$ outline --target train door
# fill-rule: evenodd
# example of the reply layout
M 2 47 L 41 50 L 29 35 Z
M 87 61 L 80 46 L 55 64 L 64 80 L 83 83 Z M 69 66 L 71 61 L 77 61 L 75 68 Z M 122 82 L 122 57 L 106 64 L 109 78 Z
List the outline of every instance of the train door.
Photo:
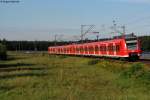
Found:
M 72 54 L 75 54 L 75 46 L 73 44 L 72 49 Z
M 80 46 L 80 55 L 83 55 L 84 51 L 83 46 Z
M 64 54 L 66 54 L 66 47 L 63 48 Z
M 60 54 L 62 54 L 62 48 L 60 46 Z
M 89 45 L 88 47 L 89 51 L 89 55 L 93 55 L 94 53 L 94 46 L 93 45 Z
M 103 45 L 101 43 L 100 47 L 101 57 L 103 54 Z
M 57 47 L 57 54 L 59 54 L 59 47 Z
M 99 55 L 99 45 L 95 45 L 94 48 L 95 46 L 95 55 Z
M 109 43 L 108 46 L 108 55 L 114 55 L 114 50 L 113 43 Z
M 76 54 L 80 54 L 79 46 L 76 46 Z
M 102 44 L 100 48 L 101 50 L 102 55 L 106 55 L 107 54 L 106 49 L 106 44 Z
M 114 44 L 117 46 L 115 46 L 116 48 L 116 55 L 118 56 L 122 55 L 120 54 L 121 48 L 120 50 L 121 44 L 119 43 Z
M 57 48 L 55 48 L 55 54 L 57 54 Z
M 72 50 L 71 46 L 69 46 L 69 54 L 71 54 Z
M 125 42 L 126 41 L 121 41 L 117 44 L 121 46 L 120 47 L 119 50 L 120 48 L 119 52 L 120 50 L 119 55 L 124 56 L 128 56 L 127 47 L 127 46 Z
M 61 54 L 63 54 L 63 47 L 61 47 Z
M 84 45 L 84 55 L 87 55 L 88 53 L 88 49 L 87 45 Z
M 67 48 L 67 54 L 71 53 L 70 52 L 70 48 L 68 46 Z
M 55 49 L 53 47 L 53 55 L 55 53 Z

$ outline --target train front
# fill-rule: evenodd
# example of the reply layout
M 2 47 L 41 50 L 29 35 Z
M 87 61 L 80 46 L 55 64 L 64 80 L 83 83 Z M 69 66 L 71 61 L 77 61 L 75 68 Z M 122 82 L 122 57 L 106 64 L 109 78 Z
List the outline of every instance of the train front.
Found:
M 127 50 L 129 56 L 129 60 L 138 60 L 142 52 L 141 49 L 140 45 L 140 41 L 138 40 L 137 36 L 133 35 L 135 34 L 129 34 L 131 35 L 126 35 L 125 38 Z

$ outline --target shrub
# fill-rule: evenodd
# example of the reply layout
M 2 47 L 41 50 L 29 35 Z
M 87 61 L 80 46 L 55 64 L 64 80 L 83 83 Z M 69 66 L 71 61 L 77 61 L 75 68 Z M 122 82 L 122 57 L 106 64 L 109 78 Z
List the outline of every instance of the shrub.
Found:
M 59 57 L 63 59 L 68 57 L 65 55 L 60 55 Z
M 97 59 L 92 60 L 88 61 L 88 65 L 94 65 L 98 63 L 100 61 Z
M 141 63 L 137 63 L 132 65 L 130 65 L 132 66 L 123 71 L 122 75 L 128 78 L 134 77 L 137 78 L 142 77 L 142 76 L 145 72 L 144 67 Z
M 126 78 L 134 78 L 138 80 L 144 84 L 146 84 L 150 86 L 150 70 L 146 70 L 144 67 L 144 65 L 140 63 L 135 63 L 137 64 L 133 64 L 133 65 L 122 72 L 121 75 L 122 76 Z
M 7 53 L 6 46 L 1 44 L 0 45 L 0 60 L 6 60 L 7 58 Z

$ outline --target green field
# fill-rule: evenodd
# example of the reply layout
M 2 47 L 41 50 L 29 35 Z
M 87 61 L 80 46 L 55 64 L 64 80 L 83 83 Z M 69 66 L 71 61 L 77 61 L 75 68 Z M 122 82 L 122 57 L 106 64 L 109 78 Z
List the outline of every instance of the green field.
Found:
M 122 62 L 116 62 L 108 61 L 101 59 L 101 60 L 94 58 L 73 57 L 65 56 L 58 56 L 54 55 L 48 56 L 48 54 L 37 53 L 33 54 L 27 54 L 11 52 L 7 61 L 0 61 L 0 100 L 150 100 L 150 72 L 149 68 L 145 65 L 141 63 L 129 63 L 129 64 Z

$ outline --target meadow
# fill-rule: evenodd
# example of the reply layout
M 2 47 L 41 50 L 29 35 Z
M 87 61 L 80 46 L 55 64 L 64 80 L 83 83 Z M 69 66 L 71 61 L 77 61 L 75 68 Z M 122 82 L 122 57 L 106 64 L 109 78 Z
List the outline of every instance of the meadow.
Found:
M 135 62 L 133 63 L 126 63 L 121 61 L 115 62 L 103 59 L 92 58 L 78 57 L 66 56 L 58 55 L 49 55 L 46 53 L 38 53 L 28 54 L 22 53 L 8 52 L 9 56 L 7 61 L 0 61 L 0 100 L 150 100 L 150 70 L 147 65 L 140 63 Z

